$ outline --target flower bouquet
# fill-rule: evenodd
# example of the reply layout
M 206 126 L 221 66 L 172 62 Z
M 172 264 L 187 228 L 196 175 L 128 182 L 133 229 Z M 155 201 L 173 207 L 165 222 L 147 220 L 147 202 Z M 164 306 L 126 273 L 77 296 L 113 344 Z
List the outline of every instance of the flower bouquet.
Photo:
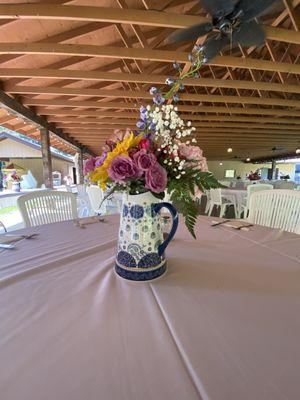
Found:
M 195 238 L 194 228 L 198 212 L 198 208 L 195 199 L 197 192 L 204 192 L 208 189 L 219 187 L 218 182 L 208 170 L 206 160 L 197 144 L 197 140 L 193 135 L 195 129 L 190 121 L 185 121 L 179 117 L 177 106 L 168 105 L 140 107 L 140 119 L 137 124 L 139 131 L 133 132 L 128 130 L 124 133 L 118 131 L 113 138 L 107 141 L 101 156 L 87 160 L 84 167 L 84 172 L 92 183 L 98 183 L 103 190 L 109 189 L 109 194 L 115 191 L 124 191 L 132 195 L 140 194 L 149 191 L 157 198 L 162 200 L 167 192 L 173 203 L 184 216 L 187 228 Z

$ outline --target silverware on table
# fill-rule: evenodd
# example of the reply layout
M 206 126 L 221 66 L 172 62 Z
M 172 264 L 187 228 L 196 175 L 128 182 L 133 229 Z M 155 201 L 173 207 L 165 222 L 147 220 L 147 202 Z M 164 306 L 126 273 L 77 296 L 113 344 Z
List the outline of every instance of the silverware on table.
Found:
M 223 221 L 211 224 L 212 227 L 218 226 L 226 223 L 230 221 L 231 220 L 226 219 L 228 220 L 223 220 Z
M 20 241 L 22 239 L 31 239 L 36 237 L 37 235 L 38 237 L 38 233 L 34 233 L 25 235 L 9 234 L 4 234 L 3 237 L 7 237 L 16 238 L 16 241 L 19 237 Z M 1 237 L 0 235 L 0 239 L 1 241 Z
M 81 228 L 86 228 L 86 225 L 88 225 L 100 222 L 105 223 L 107 222 L 105 218 L 101 217 L 97 218 L 97 217 L 93 219 L 85 222 L 80 220 L 74 220 L 74 225 Z
M 238 230 L 240 230 L 244 228 L 248 228 L 253 226 L 253 224 L 249 224 L 247 225 L 243 225 L 239 227 L 235 228 Z
M 15 244 L 10 244 L 0 243 L 0 249 L 15 249 L 16 245 L 15 247 Z

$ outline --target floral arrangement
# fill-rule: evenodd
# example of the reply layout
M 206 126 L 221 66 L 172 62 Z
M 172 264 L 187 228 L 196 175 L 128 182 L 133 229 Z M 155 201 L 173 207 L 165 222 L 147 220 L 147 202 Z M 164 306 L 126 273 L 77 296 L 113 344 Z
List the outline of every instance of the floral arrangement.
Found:
M 20 182 L 21 180 L 21 179 L 15 171 L 13 172 L 7 176 L 6 180 L 10 182 Z
M 261 178 L 261 177 L 258 170 L 254 172 L 251 171 L 247 178 L 251 181 L 260 180 Z
M 195 75 L 202 64 L 201 54 L 199 49 L 189 58 L 192 64 L 188 72 L 181 75 L 178 79 L 168 78 L 166 84 L 172 87 L 164 96 L 156 87 L 151 87 L 150 92 L 153 96 L 154 105 L 140 108 L 140 119 L 137 123 L 138 131 L 115 132 L 114 137 L 107 141 L 100 156 L 86 160 L 84 167 L 84 173 L 91 182 L 99 184 L 103 190 L 108 189 L 109 196 L 113 191 L 126 191 L 132 194 L 138 194 L 150 190 L 154 196 L 162 200 L 167 192 L 172 201 L 185 218 L 186 225 L 191 234 L 195 237 L 194 228 L 198 212 L 198 208 L 195 198 L 197 191 L 203 192 L 211 188 L 219 187 L 219 183 L 208 170 L 206 160 L 197 144 L 197 140 L 193 135 L 196 129 L 192 125 L 191 121 L 186 121 L 180 118 L 177 107 L 172 104 L 167 104 L 167 100 L 179 101 L 179 97 L 176 93 L 184 88 L 182 82 L 184 78 Z M 174 62 L 174 68 L 181 72 L 180 65 Z

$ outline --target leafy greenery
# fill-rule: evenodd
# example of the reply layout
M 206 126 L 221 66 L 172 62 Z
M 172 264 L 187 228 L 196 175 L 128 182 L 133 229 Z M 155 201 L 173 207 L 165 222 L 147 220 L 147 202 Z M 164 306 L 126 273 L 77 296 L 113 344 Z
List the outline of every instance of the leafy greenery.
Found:
M 186 226 L 193 237 L 196 238 L 195 232 L 194 230 L 198 213 L 198 207 L 194 198 L 195 192 L 195 186 L 197 186 L 200 191 L 204 193 L 211 188 L 217 188 L 221 186 L 211 172 L 202 172 L 196 169 L 191 169 L 186 171 L 186 176 L 181 176 L 180 180 L 173 179 L 169 181 L 168 188 L 168 192 L 170 195 L 171 200 L 176 206 L 178 210 L 184 217 Z

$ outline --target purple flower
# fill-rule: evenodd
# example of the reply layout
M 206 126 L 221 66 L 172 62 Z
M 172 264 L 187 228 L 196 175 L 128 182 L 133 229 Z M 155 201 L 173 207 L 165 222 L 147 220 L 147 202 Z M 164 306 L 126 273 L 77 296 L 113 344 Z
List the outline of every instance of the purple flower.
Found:
M 174 83 L 175 82 L 173 78 L 172 77 L 168 77 L 165 82 L 167 85 L 172 86 Z
M 183 90 L 184 92 L 185 88 L 183 84 L 180 84 L 179 88 L 177 89 L 182 92 Z
M 155 193 L 159 193 L 163 192 L 166 188 L 167 184 L 167 172 L 160 164 L 156 163 L 150 167 L 146 172 L 145 175 L 145 179 L 146 183 L 145 187 L 149 189 L 153 192 Z
M 97 157 L 94 159 L 95 163 L 95 166 L 98 167 L 102 165 L 106 158 L 107 154 L 107 153 L 108 152 L 104 151 L 101 156 Z
M 202 52 L 204 48 L 204 46 L 196 45 L 195 44 L 194 49 L 196 52 Z
M 179 63 L 175 61 L 173 64 L 173 68 L 177 70 L 181 69 L 180 68 L 180 64 Z
M 163 96 L 159 95 L 158 95 L 153 98 L 153 102 L 157 105 L 160 105 L 164 103 L 165 102 L 165 98 Z
M 194 57 L 192 53 L 191 52 L 188 56 L 188 60 L 191 62 L 195 61 L 194 60 Z
M 140 113 L 143 114 L 147 113 L 147 109 L 143 106 L 141 106 L 140 109 Z
M 158 93 L 158 89 L 155 87 L 151 87 L 149 92 L 150 92 L 151 95 L 156 95 Z
M 178 95 L 176 93 L 173 97 L 173 100 L 175 103 L 179 101 L 180 99 Z
M 140 120 L 140 122 L 139 120 L 136 124 L 137 128 L 142 129 L 142 130 L 145 129 L 146 125 L 145 122 Z
M 147 171 L 155 162 L 156 164 L 156 159 L 155 155 L 151 153 L 146 153 L 148 152 L 144 149 L 141 149 L 141 150 L 134 154 L 133 157 L 134 160 L 139 169 L 143 171 Z
M 136 178 L 141 176 L 142 172 L 138 170 L 138 168 L 131 158 L 123 155 L 119 155 L 112 160 L 108 169 L 108 174 L 110 179 L 117 182 L 123 182 L 130 178 Z
M 153 122 L 151 122 L 149 126 L 150 131 L 151 130 L 155 130 L 156 128 L 156 124 Z
M 95 167 L 95 162 L 94 158 L 91 158 L 87 160 L 84 162 L 84 166 L 83 170 L 85 176 L 86 175 L 93 171 Z

